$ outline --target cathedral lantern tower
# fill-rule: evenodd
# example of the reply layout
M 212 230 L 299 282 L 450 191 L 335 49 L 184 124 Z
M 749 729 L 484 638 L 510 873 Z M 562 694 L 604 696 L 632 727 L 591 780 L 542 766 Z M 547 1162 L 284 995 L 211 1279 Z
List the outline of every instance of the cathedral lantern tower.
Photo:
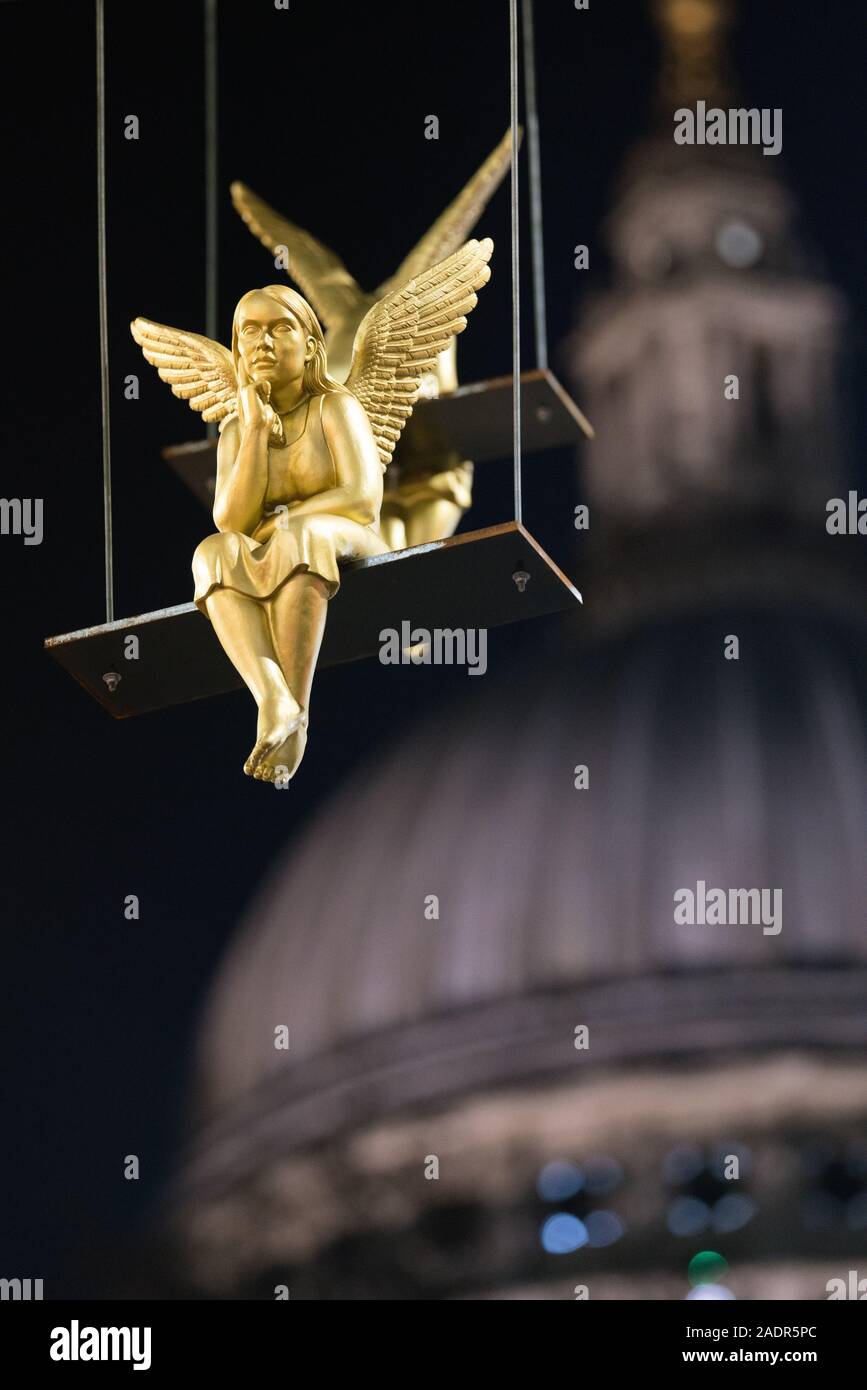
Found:
M 741 108 L 743 104 L 727 75 L 723 52 L 732 11 L 726 0 L 658 0 L 653 9 L 662 35 L 663 61 L 656 96 L 656 131 L 632 150 L 604 234 L 613 264 L 613 286 L 592 304 L 575 340 L 575 359 L 598 437 L 587 458 L 587 497 L 605 519 L 624 527 L 644 526 L 665 516 L 667 525 L 746 510 L 791 520 L 822 517 L 825 501 L 841 483 L 840 413 L 834 390 L 844 314 L 840 295 L 817 275 L 796 234 L 794 202 L 779 177 L 780 157 L 763 153 L 762 145 L 675 144 L 676 111 L 685 108 Z

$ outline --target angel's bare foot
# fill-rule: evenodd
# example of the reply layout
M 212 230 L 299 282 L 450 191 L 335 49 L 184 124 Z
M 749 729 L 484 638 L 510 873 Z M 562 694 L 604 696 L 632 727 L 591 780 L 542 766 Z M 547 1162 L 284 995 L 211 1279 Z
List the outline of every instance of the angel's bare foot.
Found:
M 275 783 L 284 788 L 294 776 L 303 758 L 307 742 L 307 722 L 305 717 L 304 723 L 274 752 L 261 761 L 255 774 L 257 779 Z
M 257 726 L 257 741 L 244 766 L 244 773 L 255 777 L 262 761 L 280 747 L 301 724 L 306 716 L 287 687 L 284 691 L 279 691 L 267 697 L 260 705 Z

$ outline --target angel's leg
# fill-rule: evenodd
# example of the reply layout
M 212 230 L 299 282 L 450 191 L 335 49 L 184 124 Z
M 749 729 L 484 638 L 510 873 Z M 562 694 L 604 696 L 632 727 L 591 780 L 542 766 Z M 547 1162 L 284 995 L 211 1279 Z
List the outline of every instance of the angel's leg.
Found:
M 269 616 L 273 645 L 287 685 L 302 710 L 302 722 L 291 731 L 282 745 L 263 757 L 255 774 L 260 779 L 273 780 L 277 769 L 283 770 L 281 775 L 291 777 L 300 763 L 306 743 L 306 726 L 313 678 L 325 627 L 328 601 L 328 587 L 318 575 L 302 571 L 291 577 L 277 592 L 269 602 Z
M 417 503 L 408 509 L 405 544 L 410 547 L 434 540 L 449 538 L 454 534 L 463 514 L 463 509 L 448 499 L 440 498 Z
M 394 551 L 406 548 L 408 544 L 405 525 L 403 515 L 395 509 L 384 507 L 380 515 L 379 532 L 383 540 L 390 550 Z
M 258 707 L 257 742 L 243 769 L 251 776 L 263 755 L 282 744 L 300 721 L 302 712 L 285 679 L 275 648 L 266 610 L 261 602 L 230 589 L 214 589 L 206 600 L 208 615 L 223 648 L 253 695 Z

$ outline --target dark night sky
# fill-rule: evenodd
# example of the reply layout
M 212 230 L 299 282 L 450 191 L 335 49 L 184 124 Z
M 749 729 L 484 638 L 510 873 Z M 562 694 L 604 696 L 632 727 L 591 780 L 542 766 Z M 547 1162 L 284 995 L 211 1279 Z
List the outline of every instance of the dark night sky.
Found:
M 426 668 L 396 674 L 373 663 L 329 671 L 317 681 L 308 759 L 290 791 L 278 794 L 241 776 L 254 725 L 252 704 L 241 694 L 115 724 L 41 652 L 42 638 L 102 620 L 103 602 L 96 256 L 93 11 L 91 3 L 10 3 L 0 5 L 7 323 L 2 494 L 45 497 L 45 539 L 40 548 L 2 537 L 5 703 L 2 1017 L 5 1024 L 0 1275 L 45 1278 L 47 1296 L 91 1287 L 75 1270 L 115 1244 L 141 1218 L 167 1170 L 179 1130 L 195 1020 L 220 954 L 274 856 L 352 765 L 381 751 L 392 728 L 467 686 L 463 676 Z M 383 280 L 496 142 L 508 123 L 506 0 L 443 0 L 435 5 L 293 3 L 287 15 L 265 0 L 220 0 L 220 290 L 223 339 L 242 291 L 275 278 L 267 256 L 230 209 L 227 183 L 238 177 L 338 249 L 365 285 Z M 126 329 L 135 313 L 204 331 L 202 13 L 199 3 L 108 1 L 108 233 L 117 604 L 120 615 L 184 601 L 191 595 L 190 556 L 210 521 L 160 460 L 160 445 L 200 436 L 202 427 L 143 362 Z M 643 3 L 595 0 L 585 15 L 565 0 L 537 4 L 550 332 L 555 345 L 571 325 L 582 295 L 604 282 L 605 264 L 596 236 L 624 152 L 648 123 L 658 47 Z M 856 327 L 866 316 L 860 160 L 863 77 L 854 6 L 767 0 L 747 5 L 733 48 L 746 101 L 784 110 L 782 171 L 802 206 L 804 227 L 852 305 Z M 508 194 L 501 190 L 479 227 L 497 241 L 492 279 L 459 352 L 462 381 L 509 371 Z M 569 553 L 574 483 L 567 455 L 527 465 L 526 518 L 557 559 Z M 508 516 L 508 470 L 493 466 L 479 480 L 474 526 Z M 501 672 L 520 660 L 525 634 L 512 627 L 491 635 L 490 664 Z M 576 276 L 570 248 L 588 241 L 594 270 Z M 142 1156 L 143 1180 L 123 1181 L 124 1154 Z M 142 400 L 124 401 L 122 376 L 140 374 Z M 123 920 L 125 894 L 141 897 L 141 922 Z M 140 116 L 141 141 L 123 140 L 123 116 Z M 440 142 L 423 140 L 425 114 L 440 116 Z

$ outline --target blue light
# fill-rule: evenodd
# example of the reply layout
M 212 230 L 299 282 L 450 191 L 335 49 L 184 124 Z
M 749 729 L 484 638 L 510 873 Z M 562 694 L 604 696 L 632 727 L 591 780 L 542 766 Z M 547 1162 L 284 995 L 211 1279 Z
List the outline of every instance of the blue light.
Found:
M 724 1196 L 715 1203 L 712 1213 L 712 1225 L 716 1232 L 732 1232 L 746 1225 L 755 1215 L 756 1207 L 752 1199 L 744 1194 L 732 1193 Z
M 667 1218 L 668 1228 L 672 1234 L 683 1237 L 695 1235 L 704 1230 L 709 1223 L 710 1210 L 706 1203 L 694 1197 L 680 1197 L 672 1201 L 668 1209 Z
M 686 1296 L 686 1300 L 734 1300 L 735 1296 L 726 1286 L 711 1284 L 702 1284 L 692 1289 Z
M 571 1214 L 561 1212 L 553 1215 L 546 1220 L 541 1229 L 540 1238 L 544 1249 L 550 1254 L 568 1254 L 582 1247 L 588 1240 L 588 1232 L 583 1223 Z
M 589 1241 L 589 1245 L 593 1248 L 603 1248 L 612 1244 L 622 1237 L 624 1233 L 624 1227 L 622 1221 L 615 1213 L 603 1210 L 596 1210 L 588 1214 L 585 1220 Z
M 550 1162 L 542 1168 L 537 1181 L 537 1193 L 543 1201 L 560 1202 L 567 1200 L 581 1190 L 584 1180 L 583 1175 L 576 1165 L 570 1162 L 557 1160 Z

